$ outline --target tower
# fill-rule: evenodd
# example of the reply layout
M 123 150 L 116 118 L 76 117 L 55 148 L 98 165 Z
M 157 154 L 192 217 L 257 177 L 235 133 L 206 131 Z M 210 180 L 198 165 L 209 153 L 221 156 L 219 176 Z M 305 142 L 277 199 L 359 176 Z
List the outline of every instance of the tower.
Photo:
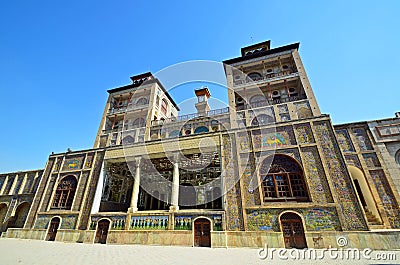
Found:
M 199 116 L 206 116 L 210 110 L 210 108 L 208 104 L 208 99 L 209 99 L 211 95 L 207 87 L 203 88 L 202 88 L 195 90 L 195 93 L 198 99 L 197 103 L 195 105 L 196 108 Z

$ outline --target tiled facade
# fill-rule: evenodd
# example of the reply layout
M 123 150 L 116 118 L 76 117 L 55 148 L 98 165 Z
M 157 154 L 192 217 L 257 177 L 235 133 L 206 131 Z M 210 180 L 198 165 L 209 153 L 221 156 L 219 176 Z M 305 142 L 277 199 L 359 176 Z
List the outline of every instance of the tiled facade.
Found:
M 3 236 L 12 237 L 92 243 L 120 243 L 226 247 L 259 247 L 267 243 L 273 247 L 319 247 L 336 246 L 335 238 L 340 235 L 350 237 L 352 247 L 363 247 L 365 241 L 383 239 L 393 248 L 400 247 L 399 193 L 400 153 L 400 119 L 356 123 L 333 126 L 328 115 L 321 114 L 298 52 L 299 43 L 271 49 L 269 41 L 242 48 L 242 56 L 224 61 L 228 92 L 229 108 L 210 111 L 206 101 L 210 95 L 208 89 L 196 89 L 198 114 L 178 116 L 179 108 L 159 81 L 150 72 L 132 77 L 132 84 L 109 90 L 109 96 L 99 128 L 93 149 L 50 155 L 45 168 L 35 173 L 35 184 L 28 184 L 32 172 L 0 174 L 0 213 Z M 10 209 L 25 200 L 30 207 L 24 213 Z M 16 220 L 19 226 L 11 225 L 10 220 Z

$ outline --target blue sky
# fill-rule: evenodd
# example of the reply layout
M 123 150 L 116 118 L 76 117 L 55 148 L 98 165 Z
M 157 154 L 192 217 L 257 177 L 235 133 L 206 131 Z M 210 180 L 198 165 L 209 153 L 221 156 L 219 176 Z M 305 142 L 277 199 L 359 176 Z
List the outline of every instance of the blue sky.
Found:
M 395 111 L 400 111 L 399 103 L 400 91 L 398 82 L 400 54 L 398 50 L 400 17 L 400 1 L 158 1 L 82 1 L 17 0 L 0 2 L 0 87 L 2 103 L 0 139 L 0 172 L 43 168 L 50 152 L 63 152 L 69 147 L 74 150 L 92 148 L 107 96 L 106 90 L 130 83 L 129 76 L 148 71 L 156 72 L 174 64 L 191 60 L 204 60 L 221 61 L 239 56 L 241 47 L 272 39 L 272 48 L 300 41 L 300 53 L 322 112 L 330 114 L 334 123 L 339 123 L 393 117 Z M 172 95 L 192 97 L 194 92 L 190 87 Z

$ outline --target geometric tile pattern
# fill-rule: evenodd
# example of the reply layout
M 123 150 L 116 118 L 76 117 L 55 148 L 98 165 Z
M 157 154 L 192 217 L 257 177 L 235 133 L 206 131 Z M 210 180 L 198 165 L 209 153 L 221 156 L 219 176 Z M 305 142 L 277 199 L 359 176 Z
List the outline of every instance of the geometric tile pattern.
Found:
M 280 227 L 279 216 L 283 211 L 293 211 L 304 217 L 306 231 L 336 231 L 340 230 L 340 223 L 335 208 L 325 207 L 319 207 L 317 208 L 297 208 L 291 209 L 273 208 L 267 209 L 247 210 L 247 220 L 248 230 L 253 231 L 260 231 L 260 230 L 277 232 L 281 231 Z
M 352 185 L 351 180 L 344 163 L 341 158 L 341 154 L 339 148 L 336 144 L 329 122 L 319 122 L 315 124 L 316 137 L 322 150 L 329 172 L 330 177 L 332 181 L 337 198 L 343 214 L 343 226 L 344 230 L 367 230 L 367 226 L 362 213 L 361 208 L 358 202 Z
M 304 159 L 304 169 L 306 173 L 307 182 L 309 187 L 309 190 L 312 195 L 314 202 L 324 203 L 328 203 L 333 202 L 333 199 L 329 188 L 324 170 L 316 147 L 306 147 L 301 149 Z
M 227 230 L 243 230 L 243 218 L 241 201 L 240 184 L 238 180 L 235 176 L 235 164 L 233 150 L 233 146 L 234 135 L 226 134 L 222 136 L 223 151 L 222 149 L 222 168 L 223 172 L 224 184 L 226 189 L 225 192 L 227 225 Z
M 299 144 L 307 144 L 316 142 L 314 140 L 310 125 L 307 123 L 308 124 L 295 125 L 295 130 L 296 134 Z
M 400 210 L 397 204 L 392 191 L 384 173 L 383 170 L 370 170 L 371 179 L 372 178 L 381 200 L 390 224 L 392 228 L 400 228 Z
M 340 130 L 336 130 L 337 139 L 339 144 L 340 149 L 344 152 L 353 152 L 355 151 L 349 135 L 347 130 L 346 129 L 342 129 Z
M 362 169 L 362 167 L 357 155 L 345 155 L 346 163 L 346 164 L 355 166 L 359 168 L 360 169 Z

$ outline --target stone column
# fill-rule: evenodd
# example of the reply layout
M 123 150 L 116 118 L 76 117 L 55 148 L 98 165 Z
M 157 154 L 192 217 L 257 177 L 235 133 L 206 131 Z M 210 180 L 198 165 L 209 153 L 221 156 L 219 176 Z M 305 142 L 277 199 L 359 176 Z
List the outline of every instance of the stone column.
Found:
M 179 176 L 179 172 L 178 155 L 174 155 L 173 168 L 173 175 L 172 192 L 171 201 L 172 207 L 171 205 L 171 210 L 175 211 L 179 210 L 179 204 L 178 206 L 179 200 L 179 183 L 180 181 Z
M 130 210 L 131 212 L 135 212 L 138 211 L 138 199 L 139 195 L 140 179 L 140 174 L 141 174 L 140 170 L 140 166 L 141 158 L 139 157 L 140 158 L 136 158 L 135 171 L 134 183 L 132 193 L 131 199 Z

